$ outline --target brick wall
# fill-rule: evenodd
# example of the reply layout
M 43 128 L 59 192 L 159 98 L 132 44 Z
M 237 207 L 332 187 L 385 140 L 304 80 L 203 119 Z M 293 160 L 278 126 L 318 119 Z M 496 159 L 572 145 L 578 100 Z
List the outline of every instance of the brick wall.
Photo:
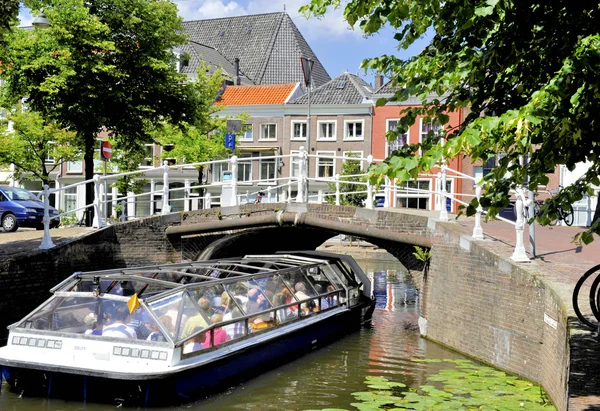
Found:
M 427 337 L 433 340 L 538 383 L 544 387 L 559 410 L 566 410 L 569 357 L 566 314 L 560 299 L 547 282 L 541 279 L 535 267 L 514 264 L 498 256 L 497 244 L 482 242 L 471 242 L 469 237 L 462 236 L 453 223 L 436 223 L 435 228 L 434 242 L 430 267 L 425 278 L 421 272 L 410 271 L 421 291 L 421 314 L 427 321 Z

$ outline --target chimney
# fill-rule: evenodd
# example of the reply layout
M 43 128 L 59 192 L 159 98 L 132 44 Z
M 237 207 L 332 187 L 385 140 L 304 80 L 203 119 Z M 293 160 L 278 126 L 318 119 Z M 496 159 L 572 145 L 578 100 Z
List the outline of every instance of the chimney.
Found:
M 377 90 L 383 86 L 383 84 L 384 78 L 382 74 L 378 73 L 376 73 L 374 79 L 374 86 L 375 90 Z
M 240 85 L 241 83 L 240 72 L 239 65 L 240 59 L 236 57 L 235 59 L 234 57 L 233 69 L 234 67 L 234 84 L 236 85 Z

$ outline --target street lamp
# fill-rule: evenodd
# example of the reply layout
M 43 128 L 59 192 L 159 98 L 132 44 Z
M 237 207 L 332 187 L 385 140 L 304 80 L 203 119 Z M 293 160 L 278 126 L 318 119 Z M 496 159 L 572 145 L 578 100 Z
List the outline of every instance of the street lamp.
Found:
M 307 58 L 301 56 L 300 58 L 304 79 L 305 84 L 307 88 L 308 97 L 307 122 L 307 147 L 310 151 L 311 144 L 310 139 L 310 119 L 311 97 L 311 91 L 312 69 L 314 64 L 314 60 Z M 308 204 L 309 196 L 309 182 L 307 178 L 306 185 L 306 189 L 304 190 L 304 194 L 305 198 L 301 199 Z M 310 161 L 308 157 L 306 167 L 307 167 L 306 174 L 308 178 L 310 170 L 309 165 Z
M 46 17 L 44 12 L 42 8 L 39 15 L 33 20 L 32 25 L 36 28 L 47 28 L 51 26 L 50 22 Z

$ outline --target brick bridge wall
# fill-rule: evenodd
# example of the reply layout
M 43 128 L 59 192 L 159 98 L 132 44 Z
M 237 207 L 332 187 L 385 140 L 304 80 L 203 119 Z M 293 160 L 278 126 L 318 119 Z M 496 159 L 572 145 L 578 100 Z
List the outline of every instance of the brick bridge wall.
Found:
M 49 296 L 48 290 L 73 272 L 175 262 L 200 251 L 209 241 L 220 236 L 204 235 L 204 242 L 194 241 L 194 236 L 180 238 L 166 237 L 166 227 L 250 216 L 270 215 L 282 208 L 289 212 L 306 212 L 313 217 L 371 227 L 386 228 L 400 233 L 430 237 L 433 241 L 431 264 L 426 271 L 410 270 L 420 292 L 421 313 L 428 338 L 543 385 L 559 410 L 566 410 L 569 356 L 566 314 L 557 295 L 529 269 L 518 266 L 500 257 L 490 250 L 462 235 L 455 224 L 436 222 L 423 216 L 377 210 L 367 210 L 327 205 L 259 204 L 151 217 L 105 228 L 64 246 L 45 251 L 35 251 L 25 256 L 0 261 L 0 330 L 22 317 Z M 379 244 L 402 261 L 407 259 L 406 248 L 380 240 Z

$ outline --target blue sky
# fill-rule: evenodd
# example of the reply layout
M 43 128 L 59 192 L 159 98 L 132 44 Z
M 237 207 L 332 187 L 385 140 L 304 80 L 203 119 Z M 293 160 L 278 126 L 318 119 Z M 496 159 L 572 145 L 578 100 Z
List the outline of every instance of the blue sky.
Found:
M 372 84 L 373 73 L 366 73 L 358 67 L 363 59 L 388 54 L 393 54 L 401 58 L 407 58 L 419 52 L 427 44 L 427 39 L 420 40 L 408 50 L 397 50 L 397 43 L 393 38 L 394 32 L 388 28 L 382 30 L 379 34 L 364 38 L 359 30 L 352 30 L 345 21 L 341 9 L 330 10 L 324 18 L 319 19 L 313 18 L 307 19 L 297 11 L 300 7 L 310 0 L 287 0 L 283 2 L 267 0 L 173 0 L 179 9 L 179 14 L 186 20 L 193 20 L 282 11 L 284 7 L 332 78 L 337 76 L 346 71 L 358 74 Z M 20 16 L 23 25 L 30 25 L 32 18 L 24 9 Z

